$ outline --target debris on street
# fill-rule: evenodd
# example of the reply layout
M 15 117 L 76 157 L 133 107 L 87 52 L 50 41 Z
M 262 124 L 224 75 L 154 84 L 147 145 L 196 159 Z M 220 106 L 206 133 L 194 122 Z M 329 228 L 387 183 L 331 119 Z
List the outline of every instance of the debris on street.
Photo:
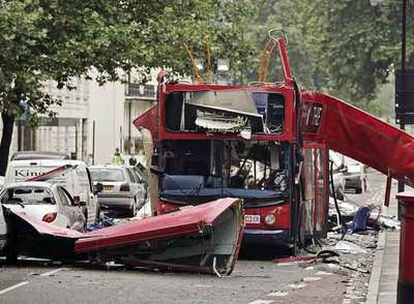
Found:
M 152 217 L 140 220 L 134 220 L 123 224 L 102 228 L 91 232 L 81 233 L 68 229 L 58 227 L 37 220 L 21 212 L 5 211 L 6 222 L 13 226 L 13 231 L 8 232 L 15 236 L 14 251 L 16 255 L 24 255 L 43 258 L 81 260 L 88 259 L 94 263 L 101 264 L 112 261 L 132 267 L 136 266 L 155 269 L 175 270 L 222 275 L 227 275 L 231 273 L 237 258 L 240 246 L 243 224 L 241 202 L 236 199 L 222 199 L 160 216 Z

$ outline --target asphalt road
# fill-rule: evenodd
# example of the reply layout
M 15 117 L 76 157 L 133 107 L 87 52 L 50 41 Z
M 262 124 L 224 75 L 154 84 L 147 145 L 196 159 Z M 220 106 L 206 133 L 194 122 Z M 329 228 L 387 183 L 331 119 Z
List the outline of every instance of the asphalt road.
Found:
M 260 299 L 273 292 L 281 290 L 290 284 L 298 283 L 303 279 L 313 275 L 317 272 L 296 266 L 278 266 L 270 261 L 239 261 L 233 274 L 229 277 L 218 278 L 213 276 L 182 273 L 163 273 L 119 267 L 99 268 L 91 269 L 81 266 L 66 265 L 54 266 L 44 266 L 40 263 L 21 262 L 20 267 L 12 267 L 4 266 L 0 268 L 0 303 L 102 303 L 237 303 L 250 303 Z
M 121 266 L 102 267 L 98 268 L 85 265 L 75 265 L 71 264 L 53 265 L 40 261 L 20 261 L 19 266 L 5 266 L 0 260 L 0 304 L 49 303 L 57 304 L 64 303 L 213 303 L 235 303 L 258 304 L 283 303 L 323 303 L 319 299 L 324 299 L 324 303 L 342 303 L 341 296 L 345 289 L 342 277 L 331 275 L 331 282 L 321 283 L 319 288 L 300 288 L 303 292 L 292 292 L 298 284 L 303 284 L 308 278 L 318 276 L 318 270 L 308 270 L 296 265 L 279 266 L 271 261 L 242 260 L 238 262 L 232 276 L 220 278 L 214 276 L 183 273 L 163 273 L 140 269 L 127 269 Z M 367 193 L 360 195 L 346 193 L 347 199 L 357 201 L 361 204 L 377 201 L 382 197 L 386 179 L 380 175 L 371 173 L 369 179 L 371 188 Z M 285 297 L 284 301 L 278 300 L 280 295 L 288 291 L 292 294 L 292 298 Z

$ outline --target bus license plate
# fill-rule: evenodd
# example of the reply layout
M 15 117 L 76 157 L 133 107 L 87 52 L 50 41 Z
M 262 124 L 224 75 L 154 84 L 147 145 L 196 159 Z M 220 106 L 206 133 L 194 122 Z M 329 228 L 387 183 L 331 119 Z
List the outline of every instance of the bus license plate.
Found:
M 245 215 L 245 218 L 244 216 L 245 223 L 252 224 L 259 224 L 260 222 L 260 215 Z
M 113 188 L 113 186 L 104 185 L 103 187 L 103 191 L 106 192 L 112 192 Z

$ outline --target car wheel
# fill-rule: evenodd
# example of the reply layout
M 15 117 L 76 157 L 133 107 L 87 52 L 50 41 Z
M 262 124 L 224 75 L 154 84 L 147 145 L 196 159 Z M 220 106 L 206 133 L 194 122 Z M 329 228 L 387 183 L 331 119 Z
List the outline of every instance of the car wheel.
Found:
M 17 263 L 17 251 L 16 246 L 17 240 L 16 242 L 15 238 L 11 238 L 6 245 L 5 252 L 6 260 L 6 264 L 11 265 L 13 265 Z
M 17 253 L 13 251 L 6 251 L 6 264 L 9 265 L 13 265 L 17 264 Z
M 96 216 L 96 221 L 100 219 L 100 212 L 101 214 L 100 206 L 97 207 Z
M 339 200 L 343 201 L 344 199 L 344 195 L 338 188 L 336 191 L 336 198 Z
M 86 210 L 84 214 L 85 218 L 84 226 L 85 230 L 88 224 L 88 211 Z

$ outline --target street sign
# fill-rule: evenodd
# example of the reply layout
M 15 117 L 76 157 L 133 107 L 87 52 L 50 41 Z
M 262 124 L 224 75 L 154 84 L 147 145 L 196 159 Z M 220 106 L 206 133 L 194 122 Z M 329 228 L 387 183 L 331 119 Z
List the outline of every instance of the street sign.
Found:
M 403 73 L 401 70 L 397 70 L 395 80 L 395 102 L 396 124 L 414 124 L 414 70 L 405 70 Z

